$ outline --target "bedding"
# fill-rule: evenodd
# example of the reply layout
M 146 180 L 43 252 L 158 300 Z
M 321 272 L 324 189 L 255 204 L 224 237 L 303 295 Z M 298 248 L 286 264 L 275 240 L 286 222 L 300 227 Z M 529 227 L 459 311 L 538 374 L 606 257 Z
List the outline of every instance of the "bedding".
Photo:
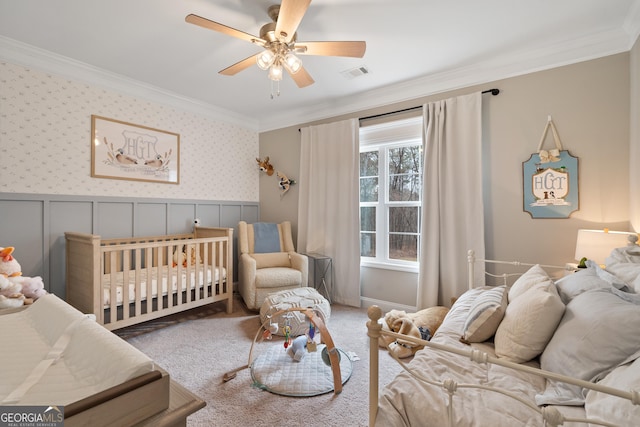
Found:
M 640 296 L 635 291 L 640 265 L 625 257 L 602 268 L 590 261 L 587 268 L 553 281 L 540 265 L 524 264 L 527 269 L 511 286 L 471 288 L 455 302 L 435 335 L 392 382 L 384 386 L 377 400 L 373 396 L 370 424 L 384 426 L 532 426 L 551 425 L 576 426 L 606 425 L 619 427 L 640 425 Z M 369 336 L 372 340 L 380 334 L 372 326 L 377 310 L 370 310 Z M 372 373 L 377 371 L 377 352 L 371 352 Z M 504 308 L 501 298 L 505 293 L 509 298 Z M 618 253 L 628 253 L 630 248 L 619 248 Z M 377 385 L 370 390 L 378 395 Z M 491 330 L 494 334 L 482 340 Z M 483 331 L 473 339 L 473 333 Z
M 178 280 L 177 271 L 171 274 L 171 293 L 175 293 L 180 285 L 180 291 L 186 291 L 188 289 L 202 288 L 204 284 L 212 284 L 212 268 L 201 264 L 192 267 L 192 270 L 188 276 L 186 269 L 183 269 L 180 280 Z M 159 274 L 157 267 L 152 267 L 147 269 L 141 270 L 139 283 L 141 298 L 146 300 L 147 296 L 147 277 L 151 276 L 151 280 L 152 298 L 158 298 L 158 282 L 157 278 L 160 273 L 161 277 L 161 296 L 166 296 L 168 293 L 169 273 L 167 268 L 162 268 Z M 111 274 L 105 274 L 102 281 L 104 290 L 104 308 L 111 307 Z M 123 301 L 123 291 L 124 273 L 120 272 L 115 274 L 117 305 L 122 305 Z M 129 303 L 135 302 L 136 294 L 135 271 L 132 271 L 128 278 L 129 284 Z M 220 268 L 214 268 L 213 283 L 220 284 Z M 226 280 L 226 269 L 222 267 L 222 281 Z

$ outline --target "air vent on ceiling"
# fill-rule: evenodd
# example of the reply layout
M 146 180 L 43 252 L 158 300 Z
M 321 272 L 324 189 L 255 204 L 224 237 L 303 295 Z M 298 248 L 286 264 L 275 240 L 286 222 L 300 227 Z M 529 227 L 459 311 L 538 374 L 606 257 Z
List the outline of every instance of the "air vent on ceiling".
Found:
M 358 77 L 368 74 L 370 72 L 368 68 L 365 66 L 362 66 L 358 67 L 343 71 L 341 73 L 344 77 L 348 79 L 352 79 Z

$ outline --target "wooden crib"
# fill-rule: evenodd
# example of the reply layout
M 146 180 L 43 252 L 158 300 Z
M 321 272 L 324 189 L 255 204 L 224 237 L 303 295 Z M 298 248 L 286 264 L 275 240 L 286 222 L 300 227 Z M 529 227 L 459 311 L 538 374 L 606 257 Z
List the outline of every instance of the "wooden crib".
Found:
M 93 313 L 97 321 L 110 331 L 218 301 L 226 301 L 227 314 L 233 311 L 233 228 L 196 227 L 193 233 L 145 237 L 103 239 L 98 235 L 65 231 L 66 245 L 66 301 L 84 313 Z

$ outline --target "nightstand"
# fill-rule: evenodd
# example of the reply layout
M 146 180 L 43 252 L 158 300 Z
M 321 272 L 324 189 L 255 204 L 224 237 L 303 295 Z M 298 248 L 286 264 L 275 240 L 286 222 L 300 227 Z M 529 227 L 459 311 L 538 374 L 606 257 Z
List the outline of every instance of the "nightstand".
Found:
M 331 304 L 330 289 L 333 283 L 332 279 L 333 275 L 332 262 L 332 258 L 326 255 L 318 253 L 304 253 L 310 261 L 309 265 L 312 267 L 313 273 L 310 272 L 310 277 L 313 277 L 313 287 L 321 292 L 324 290 L 324 295 Z M 329 286 L 327 285 L 327 281 L 329 282 Z

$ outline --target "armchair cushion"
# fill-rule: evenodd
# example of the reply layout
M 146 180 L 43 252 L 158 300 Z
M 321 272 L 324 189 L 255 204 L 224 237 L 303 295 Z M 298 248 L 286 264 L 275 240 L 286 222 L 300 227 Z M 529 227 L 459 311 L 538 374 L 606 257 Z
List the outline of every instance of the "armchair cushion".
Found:
M 256 269 L 259 269 L 273 267 L 291 267 L 291 261 L 288 253 L 284 252 L 276 252 L 272 253 L 256 253 L 249 255 L 256 260 Z
M 264 268 L 256 270 L 255 283 L 255 288 L 271 288 L 294 287 L 300 287 L 302 279 L 302 275 L 300 271 L 290 268 L 278 268 Z

